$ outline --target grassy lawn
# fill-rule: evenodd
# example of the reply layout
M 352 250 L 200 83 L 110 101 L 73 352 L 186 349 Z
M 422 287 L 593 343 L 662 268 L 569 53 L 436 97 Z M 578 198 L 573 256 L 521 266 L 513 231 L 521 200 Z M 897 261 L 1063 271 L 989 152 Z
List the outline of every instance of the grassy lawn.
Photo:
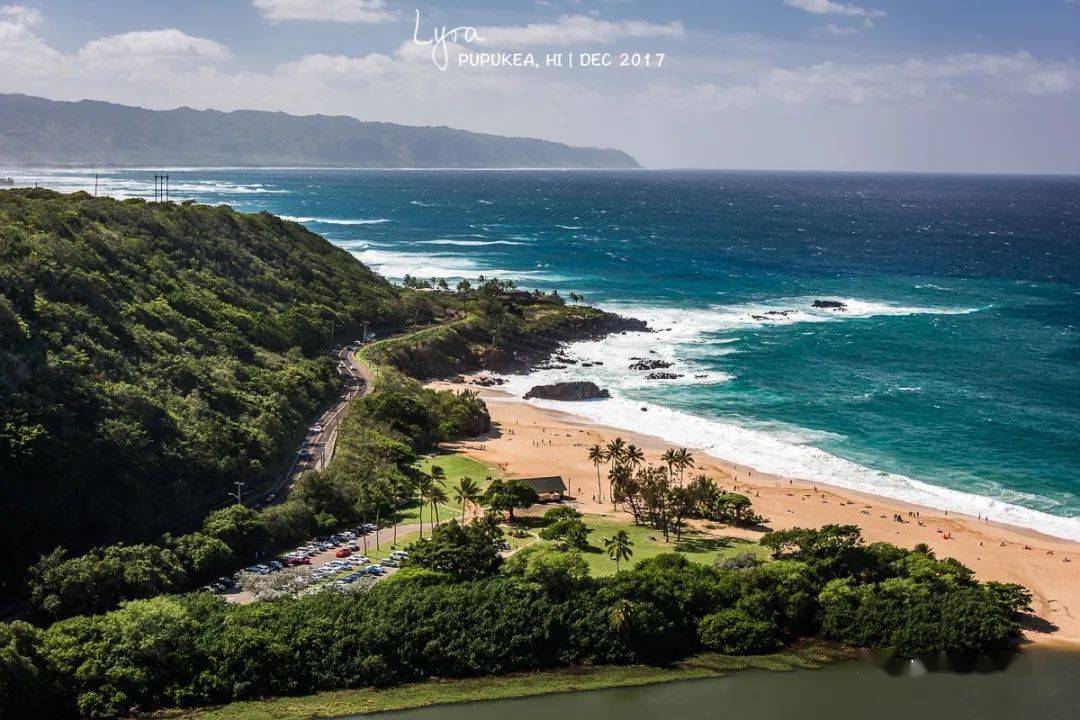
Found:
M 442 484 L 451 501 L 445 504 L 440 504 L 438 512 L 438 521 L 444 521 L 453 518 L 461 519 L 461 505 L 453 503 L 453 488 L 462 477 L 471 477 L 483 490 L 488 484 L 486 478 L 501 476 L 501 471 L 495 467 L 461 454 L 442 453 L 424 456 L 417 464 L 417 468 L 426 473 L 430 473 L 432 465 L 437 465 L 442 468 L 446 476 Z M 411 506 L 403 509 L 400 514 L 401 523 L 416 523 L 422 518 L 424 523 L 430 523 L 434 517 L 430 506 L 425 506 L 422 511 L 415 503 Z M 475 508 L 469 508 L 466 514 L 468 520 L 474 516 Z
M 313 718 L 329 718 L 437 705 L 534 696 L 554 693 L 646 685 L 671 681 L 719 677 L 731 672 L 753 668 L 777 671 L 788 671 L 799 668 L 813 669 L 847 656 L 843 651 L 825 646 L 812 644 L 790 648 L 780 653 L 764 656 L 734 657 L 711 654 L 703 654 L 669 667 L 633 666 L 581 666 L 531 673 L 502 676 L 430 681 L 382 689 L 370 688 L 320 693 L 316 695 L 234 703 L 223 707 L 197 711 L 171 711 L 157 714 L 159 718 L 186 718 L 204 720 L 307 720 Z
M 583 553 L 593 576 L 604 576 L 614 574 L 616 567 L 603 550 L 603 538 L 609 537 L 619 530 L 625 530 L 633 543 L 630 564 L 673 551 L 685 555 L 688 559 L 705 564 L 711 564 L 718 558 L 746 552 L 754 552 L 765 558 L 769 553 L 756 542 L 738 538 L 719 538 L 696 532 L 684 532 L 681 541 L 677 542 L 673 534 L 669 543 L 664 542 L 662 533 L 657 530 L 594 515 L 585 515 L 583 519 L 590 529 L 589 541 L 595 551 Z M 626 569 L 626 562 L 621 566 Z

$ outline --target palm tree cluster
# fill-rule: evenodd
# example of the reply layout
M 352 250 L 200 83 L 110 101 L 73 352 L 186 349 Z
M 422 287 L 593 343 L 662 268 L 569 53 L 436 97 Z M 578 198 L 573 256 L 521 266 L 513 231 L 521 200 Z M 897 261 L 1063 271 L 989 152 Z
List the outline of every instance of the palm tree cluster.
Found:
M 695 467 L 693 455 L 685 448 L 667 450 L 662 456 L 660 465 L 647 464 L 641 449 L 617 436 L 605 445 L 594 445 L 588 449 L 588 459 L 593 463 L 597 474 L 598 498 L 602 502 L 601 466 L 607 464 L 611 503 L 616 506 L 623 503 L 632 514 L 636 523 L 654 527 L 662 531 L 667 540 L 672 530 L 680 538 L 687 518 L 699 517 L 742 526 L 758 524 L 764 520 L 753 513 L 749 498 L 739 494 L 725 492 L 712 480 L 703 475 L 684 486 L 685 471 Z

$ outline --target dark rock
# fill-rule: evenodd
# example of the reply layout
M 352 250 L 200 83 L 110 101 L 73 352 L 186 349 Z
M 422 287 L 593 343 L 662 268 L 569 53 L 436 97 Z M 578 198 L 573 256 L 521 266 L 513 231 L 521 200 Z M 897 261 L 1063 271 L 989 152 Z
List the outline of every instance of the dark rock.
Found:
M 629 369 L 634 370 L 647 370 L 666 369 L 672 367 L 673 363 L 661 360 L 640 360 L 629 366 Z
M 564 401 L 579 401 L 604 398 L 609 398 L 610 394 L 607 390 L 599 388 L 594 382 L 562 382 L 549 385 L 534 386 L 524 395 L 525 399 L 537 398 Z
M 481 376 L 474 379 L 472 384 L 483 387 L 501 386 L 505 384 L 507 380 L 497 377 Z
M 815 300 L 812 305 L 812 307 L 820 309 L 826 309 L 842 311 L 846 310 L 847 306 L 843 302 L 832 300 Z
M 681 374 L 666 372 L 655 372 L 647 375 L 646 378 L 653 380 L 666 380 L 677 379 L 683 377 Z

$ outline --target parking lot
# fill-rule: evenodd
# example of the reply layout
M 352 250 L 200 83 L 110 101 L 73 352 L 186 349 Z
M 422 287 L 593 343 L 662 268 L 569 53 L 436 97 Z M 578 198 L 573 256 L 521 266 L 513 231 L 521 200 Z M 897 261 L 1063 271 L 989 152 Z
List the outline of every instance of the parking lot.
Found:
M 392 534 L 390 529 L 384 529 L 376 536 L 373 525 L 368 524 L 325 537 L 313 539 L 266 562 L 252 565 L 230 577 L 221 578 L 207 587 L 212 591 L 222 595 L 230 602 L 243 603 L 253 601 L 262 591 L 271 596 L 330 590 L 344 591 L 361 581 L 374 581 L 394 573 L 408 556 L 407 552 L 392 547 Z M 415 529 L 411 526 L 400 526 L 399 534 L 404 535 Z

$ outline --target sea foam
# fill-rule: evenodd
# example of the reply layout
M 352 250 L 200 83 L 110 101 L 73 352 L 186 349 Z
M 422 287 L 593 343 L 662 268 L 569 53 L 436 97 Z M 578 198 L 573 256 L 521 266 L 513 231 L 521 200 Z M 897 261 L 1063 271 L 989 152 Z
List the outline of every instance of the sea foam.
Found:
M 812 308 L 813 298 L 789 298 L 765 303 L 714 307 L 703 311 L 665 307 L 617 305 L 605 308 L 647 321 L 655 332 L 617 334 L 600 341 L 575 343 L 563 347 L 563 354 L 578 362 L 564 368 L 541 369 L 527 376 L 506 376 L 506 390 L 520 397 L 531 385 L 572 379 L 591 380 L 613 392 L 611 399 L 578 403 L 532 400 L 533 404 L 570 413 L 596 423 L 656 437 L 676 445 L 695 448 L 707 455 L 771 474 L 826 484 L 936 508 L 975 515 L 1069 539 L 1080 540 L 1080 518 L 1062 517 L 1009 502 L 1010 494 L 1003 487 L 997 497 L 972 494 L 898 474 L 880 471 L 829 453 L 814 444 L 838 439 L 834 434 L 777 424 L 756 426 L 697 415 L 631 397 L 634 390 L 652 387 L 668 387 L 673 392 L 690 384 L 720 384 L 732 380 L 732 375 L 698 366 L 695 357 L 716 359 L 719 344 L 730 344 L 738 339 L 723 335 L 729 331 L 770 323 L 835 322 L 885 316 L 972 313 L 979 308 L 902 306 L 851 298 L 840 299 L 848 309 L 844 312 Z M 646 372 L 627 369 L 635 357 L 673 363 L 666 371 L 682 375 L 679 379 L 648 381 Z M 768 310 L 788 310 L 787 315 L 755 319 Z M 1027 497 L 1022 500 L 1035 505 L 1045 498 Z M 904 387 L 903 392 L 918 392 L 920 388 Z

